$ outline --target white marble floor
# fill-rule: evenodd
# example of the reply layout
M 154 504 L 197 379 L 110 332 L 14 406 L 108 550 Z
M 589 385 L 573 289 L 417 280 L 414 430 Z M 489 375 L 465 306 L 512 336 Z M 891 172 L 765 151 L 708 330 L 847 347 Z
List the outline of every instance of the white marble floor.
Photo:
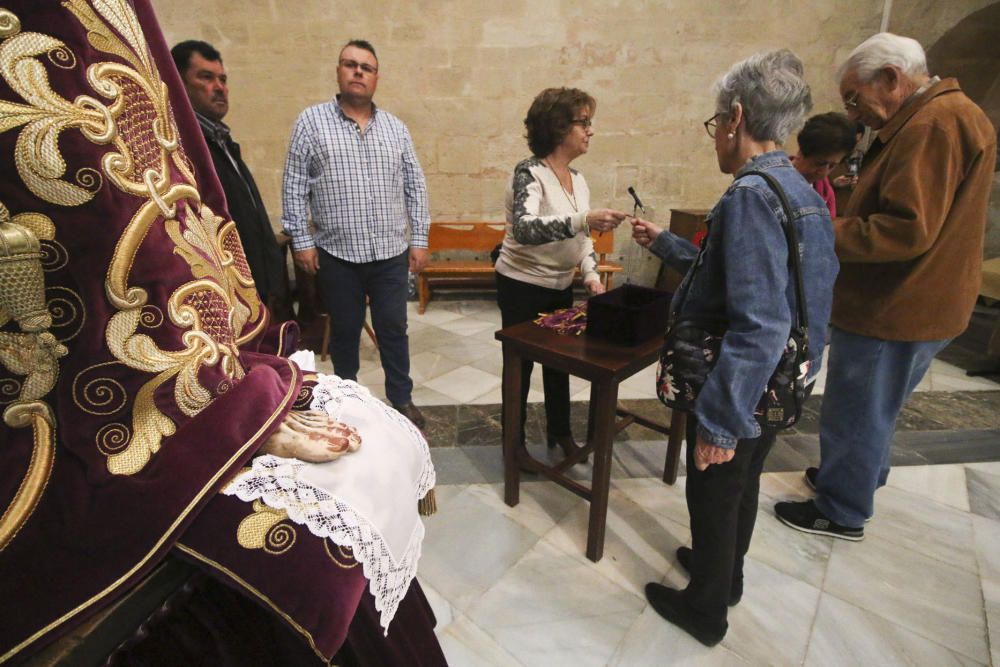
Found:
M 758 524 L 745 570 L 746 588 L 742 602 L 729 613 L 730 630 L 721 645 L 709 650 L 663 620 L 645 602 L 642 591 L 648 580 L 683 587 L 687 578 L 674 559 L 675 548 L 689 541 L 682 477 L 674 487 L 652 478 L 614 480 L 604 559 L 595 565 L 584 557 L 588 504 L 547 481 L 523 483 L 520 504 L 512 509 L 502 502 L 502 485 L 459 485 L 438 487 L 440 513 L 429 518 L 418 577 L 435 609 L 440 639 L 450 663 L 457 666 L 498 665 L 573 666 L 608 665 L 1000 665 L 1000 467 L 1000 463 L 897 468 L 876 499 L 876 516 L 866 527 L 865 541 L 853 543 L 799 533 L 782 526 L 772 514 L 775 500 L 809 497 L 799 473 L 764 474 Z
M 496 404 L 501 403 L 501 383 L 502 365 L 500 344 L 492 336 L 500 327 L 500 315 L 495 303 L 487 299 L 459 301 L 432 300 L 423 316 L 417 313 L 416 304 L 409 304 L 409 329 L 411 353 L 411 376 L 414 382 L 413 400 L 417 405 Z M 968 378 L 963 370 L 936 359 L 916 391 L 967 391 L 1000 389 L 1000 385 L 985 378 Z M 384 376 L 375 347 L 367 336 L 362 336 L 359 381 L 380 398 L 384 398 Z M 619 397 L 623 399 L 655 398 L 655 364 L 620 384 Z M 571 377 L 571 399 L 581 401 L 589 400 L 589 382 Z M 541 373 L 532 373 L 529 401 L 541 401 L 543 397 Z M 332 373 L 332 363 L 318 361 L 318 370 Z M 825 373 L 821 371 L 814 393 L 822 393 Z
M 550 482 L 523 482 L 520 503 L 515 509 L 503 504 L 501 484 L 458 484 L 437 487 L 439 513 L 429 519 L 418 576 L 436 611 L 439 637 L 451 665 L 571 665 L 994 665 L 1000 667 L 1000 466 L 999 462 L 894 468 L 888 486 L 877 493 L 875 518 L 866 527 L 866 540 L 852 543 L 798 533 L 780 525 L 772 513 L 775 500 L 809 497 L 799 473 L 765 473 L 756 533 L 746 566 L 746 590 L 742 602 L 729 613 L 730 631 L 721 645 L 709 650 L 658 617 L 644 601 L 643 586 L 650 580 L 682 587 L 687 579 L 672 556 L 678 546 L 689 543 L 683 477 L 672 487 L 654 478 L 613 479 L 604 559 L 595 565 L 584 557 L 588 503 Z M 414 401 L 419 405 L 500 403 L 501 351 L 492 334 L 501 324 L 494 302 L 434 300 L 423 316 L 411 305 L 409 322 Z M 963 370 L 936 360 L 917 391 L 1000 390 L 998 383 L 966 377 Z M 360 381 L 381 397 L 384 378 L 373 344 L 363 336 Z M 655 398 L 652 366 L 620 386 L 622 399 Z M 573 400 L 589 399 L 588 383 L 571 378 Z M 541 401 L 541 373 L 533 373 L 530 400 Z M 328 361 L 319 370 L 333 372 Z

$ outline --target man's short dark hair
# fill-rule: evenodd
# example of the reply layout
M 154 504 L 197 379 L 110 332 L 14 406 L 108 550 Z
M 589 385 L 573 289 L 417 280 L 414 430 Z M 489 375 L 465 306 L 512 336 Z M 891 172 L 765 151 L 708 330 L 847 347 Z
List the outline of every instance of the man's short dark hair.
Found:
M 524 121 L 527 132 L 526 136 L 531 153 L 538 158 L 546 157 L 561 144 L 571 129 L 575 114 L 586 108 L 592 115 L 596 108 L 596 101 L 587 93 L 577 88 L 548 88 L 539 93 L 534 100 Z
M 182 75 L 186 72 L 190 64 L 191 55 L 198 52 L 204 59 L 214 62 L 222 62 L 221 53 L 210 44 L 206 42 L 198 40 L 188 40 L 176 44 L 171 50 L 171 54 L 177 69 Z
M 374 47 L 369 41 L 361 39 L 353 39 L 349 41 L 342 47 L 341 52 L 348 47 L 353 47 L 368 51 L 374 56 L 378 64 L 378 57 Z
M 804 157 L 820 157 L 834 155 L 840 153 L 848 154 L 854 149 L 857 139 L 857 126 L 845 115 L 836 111 L 816 115 L 808 119 L 797 137 L 799 148 Z

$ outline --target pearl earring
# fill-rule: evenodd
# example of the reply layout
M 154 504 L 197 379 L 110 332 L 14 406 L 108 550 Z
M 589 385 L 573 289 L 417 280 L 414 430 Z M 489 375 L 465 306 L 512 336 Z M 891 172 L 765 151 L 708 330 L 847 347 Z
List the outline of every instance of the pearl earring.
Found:
M 735 137 L 735 134 L 731 132 L 727 134 L 727 138 L 731 140 Z

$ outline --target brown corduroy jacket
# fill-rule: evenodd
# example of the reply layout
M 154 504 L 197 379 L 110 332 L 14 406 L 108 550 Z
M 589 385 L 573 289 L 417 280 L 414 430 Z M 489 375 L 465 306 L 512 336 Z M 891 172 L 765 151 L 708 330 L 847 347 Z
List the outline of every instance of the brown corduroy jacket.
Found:
M 919 341 L 948 339 L 966 329 L 980 286 L 983 243 L 996 151 L 996 131 L 983 111 L 963 93 L 955 79 L 940 80 L 894 115 L 881 130 L 864 160 L 859 179 L 842 218 L 835 219 L 836 249 L 842 266 L 834 290 L 832 323 L 845 331 L 888 340 Z

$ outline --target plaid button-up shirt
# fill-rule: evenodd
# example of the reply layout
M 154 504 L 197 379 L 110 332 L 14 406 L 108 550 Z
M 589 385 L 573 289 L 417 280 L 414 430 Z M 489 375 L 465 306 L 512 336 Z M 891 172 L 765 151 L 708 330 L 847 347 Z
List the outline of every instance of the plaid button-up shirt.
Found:
M 376 107 L 364 133 L 354 120 L 346 116 L 335 99 L 306 109 L 300 114 L 294 126 L 284 171 L 282 225 L 292 238 L 293 250 L 302 250 L 318 246 L 332 255 L 348 262 L 361 263 L 387 259 L 402 254 L 409 245 L 426 248 L 430 221 L 426 182 L 405 123 L 389 113 Z

